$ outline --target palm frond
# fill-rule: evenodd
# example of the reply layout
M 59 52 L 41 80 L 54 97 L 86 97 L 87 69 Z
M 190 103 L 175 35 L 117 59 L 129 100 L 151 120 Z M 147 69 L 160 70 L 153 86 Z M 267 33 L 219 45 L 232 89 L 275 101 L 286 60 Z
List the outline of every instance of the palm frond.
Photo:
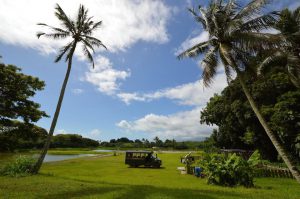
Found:
M 298 7 L 293 13 L 293 17 L 295 18 L 298 23 L 299 26 L 300 24 L 300 7 Z
M 102 25 L 102 21 L 100 21 L 95 23 L 94 23 L 92 27 L 91 26 L 91 31 L 92 31 L 98 28 Z
M 86 38 L 87 42 L 88 42 L 93 46 L 100 47 L 104 47 L 107 51 L 107 47 L 98 39 L 87 35 L 82 36 L 85 38 Z
M 86 45 L 83 45 L 83 51 L 86 56 L 91 63 L 92 63 L 93 69 L 94 67 L 94 62 L 92 54 L 91 54 Z
M 227 15 L 231 15 L 229 14 L 236 11 L 235 10 L 238 6 L 236 2 L 236 0 L 229 0 L 224 9 L 225 10 Z
M 86 21 L 88 10 L 86 9 L 85 8 L 83 5 L 80 5 L 79 7 L 76 23 L 76 28 L 78 32 L 83 32 L 83 28 L 84 29 L 86 25 Z
M 58 33 L 62 33 L 69 34 L 69 31 L 64 30 L 60 28 L 58 28 L 48 25 L 44 23 L 39 23 L 36 25 L 43 26 L 44 26 L 51 29 L 53 31 L 57 31 Z
M 212 82 L 217 70 L 218 62 L 217 52 L 217 48 L 213 47 L 215 48 L 211 48 L 206 54 L 204 58 L 201 63 L 203 70 L 202 74 L 203 82 L 203 83 L 205 87 L 209 87 Z
M 87 41 L 84 39 L 83 39 L 80 41 L 84 44 L 82 45 L 88 46 L 86 47 L 93 51 L 94 54 L 95 51 L 92 44 Z
M 197 22 L 201 23 L 204 29 L 206 29 L 207 25 L 205 20 L 200 16 L 198 15 L 194 9 L 195 8 L 191 9 L 193 8 L 188 8 L 188 10 L 194 17 Z
M 268 68 L 273 65 L 275 65 L 279 63 L 279 62 L 283 62 L 283 61 L 287 62 L 287 55 L 282 52 L 278 51 L 274 53 L 269 55 L 261 64 L 260 63 L 257 69 L 257 74 L 260 75 Z
M 74 44 L 74 42 L 70 42 L 69 44 L 63 47 L 59 50 L 59 53 L 56 57 L 55 61 L 53 62 L 59 62 L 64 55 L 66 52 L 67 54 L 67 50 L 68 52 Z M 67 62 L 67 59 L 66 60 Z
M 300 58 L 297 56 L 291 55 L 289 54 L 287 58 L 287 71 L 291 81 L 297 88 L 300 88 Z
M 258 14 L 262 7 L 271 2 L 271 0 L 252 0 L 251 2 L 238 12 L 234 18 L 235 19 L 247 19 L 251 18 L 254 14 Z
M 43 36 L 54 39 L 64 39 L 69 36 L 69 34 L 63 33 L 37 33 L 38 38 L 41 36 Z
M 179 59 L 181 59 L 185 57 L 195 57 L 202 53 L 206 52 L 208 50 L 209 46 L 209 41 L 205 41 L 207 42 L 202 42 L 188 49 L 181 53 L 176 57 Z
M 74 35 L 76 31 L 75 29 L 74 22 L 70 19 L 69 18 L 65 13 L 61 7 L 60 8 L 59 4 L 56 4 L 55 11 L 56 9 L 55 16 L 63 23 L 61 24 L 71 32 L 72 32 Z
M 221 61 L 224 66 L 224 69 L 228 85 L 232 80 L 232 70 L 230 65 L 226 59 L 223 55 L 223 54 L 219 52 L 219 54 Z
M 200 5 L 199 7 L 199 11 L 202 16 L 202 17 L 205 22 L 205 30 L 208 30 L 206 31 L 211 32 L 211 29 L 210 20 L 209 20 L 207 12 L 206 13 L 205 9 L 203 9 Z
M 259 50 L 268 50 L 272 49 L 281 48 L 287 45 L 289 45 L 288 44 L 284 37 L 280 34 L 261 33 L 257 32 L 236 32 L 233 36 L 234 42 L 235 40 L 234 45 L 238 48 L 242 49 L 243 51 L 256 52 Z
M 264 29 L 267 29 L 271 27 L 275 27 L 273 26 L 278 22 L 278 18 L 279 14 L 278 12 L 273 12 L 266 14 L 248 21 L 247 22 L 242 24 L 239 30 L 240 31 L 245 31 L 249 32 L 256 31 L 258 32 Z
M 36 36 L 39 38 L 47 33 L 42 32 L 38 32 L 37 31 Z

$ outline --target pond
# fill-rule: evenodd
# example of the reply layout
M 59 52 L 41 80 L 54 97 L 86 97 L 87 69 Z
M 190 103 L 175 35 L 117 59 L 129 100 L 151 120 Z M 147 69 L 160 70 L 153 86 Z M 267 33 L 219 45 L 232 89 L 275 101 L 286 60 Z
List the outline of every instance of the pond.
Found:
M 49 162 L 60 161 L 64 160 L 77 158 L 82 157 L 96 156 L 94 155 L 96 154 L 86 154 L 70 155 L 53 155 L 47 154 L 45 157 L 44 162 Z M 38 157 L 38 155 L 33 156 L 36 157 Z
M 101 149 L 97 149 L 92 151 L 99 152 L 113 152 L 117 150 L 111 150 Z
M 64 160 L 77 158 L 82 157 L 96 156 L 95 155 L 97 154 L 87 154 L 69 155 L 55 155 L 47 154 L 45 157 L 44 162 L 49 162 L 60 161 Z M 33 154 L 33 155 L 29 153 L 17 153 L 19 154 L 13 153 L 0 153 L 0 165 L 3 164 L 4 164 L 12 160 L 20 155 L 26 155 L 31 156 L 31 155 L 36 158 L 40 155 L 36 154 Z

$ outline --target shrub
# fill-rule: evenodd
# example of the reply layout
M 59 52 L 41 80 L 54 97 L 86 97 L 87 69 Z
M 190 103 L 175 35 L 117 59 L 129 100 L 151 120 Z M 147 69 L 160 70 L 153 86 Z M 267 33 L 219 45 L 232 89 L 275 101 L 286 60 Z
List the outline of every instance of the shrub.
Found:
M 18 177 L 25 176 L 29 175 L 33 164 L 34 164 L 35 160 L 34 158 L 28 156 L 24 156 L 20 155 L 15 160 L 10 163 L 9 163 L 2 168 L 0 172 L 1 175 L 5 175 L 13 177 Z
M 260 156 L 258 152 L 255 151 L 248 161 L 240 157 L 235 154 L 230 155 L 226 159 L 224 155 L 216 154 L 209 155 L 209 154 L 205 155 L 203 159 L 199 161 L 200 166 L 204 169 L 204 173 L 207 175 L 209 184 L 214 184 L 226 186 L 231 186 L 242 185 L 246 187 L 250 187 L 254 186 L 253 180 L 255 173 L 254 167 L 259 163 Z

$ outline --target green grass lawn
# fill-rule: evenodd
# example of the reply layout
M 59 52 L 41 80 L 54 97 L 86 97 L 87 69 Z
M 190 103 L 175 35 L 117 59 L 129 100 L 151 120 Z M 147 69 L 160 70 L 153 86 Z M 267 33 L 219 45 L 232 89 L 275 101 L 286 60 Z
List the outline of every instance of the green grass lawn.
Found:
M 245 199 L 249 198 L 258 199 L 282 199 L 300 199 L 300 187 L 295 180 L 289 179 L 264 178 L 256 179 L 256 188 L 245 188 L 241 187 L 229 188 L 210 185 L 207 185 L 205 179 L 199 179 L 193 176 L 187 175 L 182 175 L 175 169 L 179 166 L 183 166 L 179 162 L 179 158 L 181 154 L 158 154 L 163 161 L 163 168 L 159 169 L 133 168 L 128 168 L 124 163 L 124 156 L 96 157 L 88 157 L 44 164 L 39 175 L 20 178 L 0 177 L 0 198 L 85 198 L 114 198 L 119 199 L 123 198 L 127 199 L 151 199 L 166 198 L 183 199 L 187 198 L 208 199 L 226 198 L 231 199 Z

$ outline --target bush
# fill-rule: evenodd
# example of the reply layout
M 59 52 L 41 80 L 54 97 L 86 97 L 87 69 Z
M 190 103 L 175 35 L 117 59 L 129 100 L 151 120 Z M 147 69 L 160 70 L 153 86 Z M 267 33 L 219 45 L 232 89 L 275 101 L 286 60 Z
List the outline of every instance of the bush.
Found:
M 13 177 L 17 177 L 26 176 L 30 174 L 30 171 L 32 167 L 35 162 L 35 159 L 31 157 L 27 156 L 24 156 L 20 155 L 20 156 L 16 158 L 13 162 L 9 163 L 2 168 L 0 172 L 1 175 L 5 175 Z
M 204 169 L 204 173 L 208 176 L 208 184 L 215 184 L 225 186 L 231 186 L 242 185 L 246 187 L 254 187 L 253 179 L 255 175 L 254 171 L 255 166 L 259 163 L 260 156 L 257 150 L 249 159 L 248 161 L 240 157 L 235 154 L 230 155 L 226 159 L 224 155 L 215 154 L 211 155 L 207 154 L 199 163 L 202 168 Z

